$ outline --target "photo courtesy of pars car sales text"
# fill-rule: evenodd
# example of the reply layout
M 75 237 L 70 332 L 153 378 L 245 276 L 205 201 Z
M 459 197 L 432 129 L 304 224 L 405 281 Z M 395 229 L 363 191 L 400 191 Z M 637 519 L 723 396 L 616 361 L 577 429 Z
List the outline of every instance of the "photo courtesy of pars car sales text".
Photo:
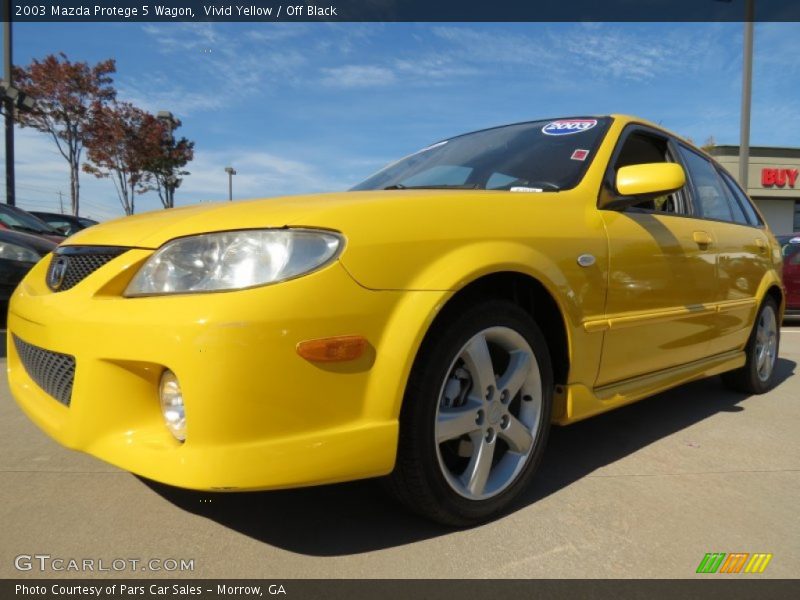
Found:
M 138 596 L 159 597 L 174 596 L 178 597 L 199 596 L 205 593 L 214 593 L 218 597 L 228 596 L 243 597 L 286 596 L 287 592 L 283 584 L 251 585 L 253 586 L 218 584 L 209 589 L 201 586 L 184 584 L 147 584 L 137 585 L 112 583 L 92 585 L 74 585 L 60 583 L 56 584 L 29 585 L 25 584 L 15 584 L 14 590 L 15 596 L 34 596 L 38 597 L 51 596 L 56 596 L 109 598 L 114 597 L 134 597 Z

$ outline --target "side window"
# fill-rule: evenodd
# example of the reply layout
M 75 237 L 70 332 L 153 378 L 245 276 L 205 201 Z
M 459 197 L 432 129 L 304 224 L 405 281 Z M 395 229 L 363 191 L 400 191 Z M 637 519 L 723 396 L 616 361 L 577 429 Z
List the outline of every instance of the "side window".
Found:
M 746 225 L 750 224 L 745 214 L 743 209 L 737 199 L 733 195 L 733 194 L 727 185 L 722 185 L 723 189 L 726 194 L 727 201 L 730 207 L 733 217 L 733 221 L 736 223 Z
M 763 225 L 762 221 L 753 207 L 751 201 L 729 174 L 725 171 L 721 171 L 722 176 L 726 184 L 743 209 L 748 221 L 752 225 L 759 226 Z
M 670 162 L 674 162 L 670 156 L 666 140 L 657 136 L 638 131 L 631 134 L 626 138 L 613 166 L 615 172 L 622 167 L 640 164 Z M 633 209 L 676 214 L 686 214 L 685 204 L 680 193 L 675 194 L 666 195 L 635 205 Z
M 679 150 L 683 158 L 693 185 L 695 203 L 699 216 L 707 218 L 732 222 L 736 221 L 731 205 L 733 199 L 726 190 L 713 164 L 702 156 L 679 144 Z

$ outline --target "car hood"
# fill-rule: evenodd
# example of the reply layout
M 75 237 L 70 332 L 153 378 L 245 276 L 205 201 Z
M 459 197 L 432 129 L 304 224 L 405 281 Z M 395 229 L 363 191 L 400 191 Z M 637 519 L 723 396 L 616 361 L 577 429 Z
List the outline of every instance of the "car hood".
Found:
M 256 228 L 304 227 L 331 229 L 343 233 L 347 241 L 341 260 L 350 273 L 364 286 L 379 289 L 404 288 L 429 261 L 466 245 L 492 241 L 529 243 L 535 238 L 539 244 L 548 238 L 565 236 L 563 225 L 576 217 L 576 191 L 552 193 L 515 193 L 504 191 L 464 190 L 388 190 L 338 193 L 204 204 L 183 208 L 157 211 L 107 222 L 79 232 L 69 238 L 64 245 L 111 245 L 154 249 L 175 238 L 207 232 Z
M 486 220 L 486 209 L 500 210 L 510 205 L 529 204 L 558 194 L 517 194 L 504 191 L 462 190 L 438 190 L 361 191 L 292 196 L 228 202 L 216 202 L 149 212 L 105 222 L 74 234 L 64 245 L 113 245 L 146 248 L 156 248 L 174 238 L 206 232 L 256 228 L 272 228 L 305 226 L 338 229 L 347 235 L 346 227 L 397 230 L 403 225 L 426 222 L 446 223 L 455 220 L 469 227 L 471 218 L 478 218 L 473 224 L 480 232 L 492 227 Z
M 78 232 L 69 238 L 67 245 L 112 245 L 145 248 L 157 248 L 174 238 L 207 232 L 254 228 L 277 228 L 289 226 L 298 219 L 308 222 L 314 221 L 314 215 L 333 207 L 344 210 L 354 204 L 364 203 L 366 196 L 356 193 L 338 193 L 258 199 L 232 202 L 211 202 L 185 207 L 154 211 L 109 221 Z M 316 226 L 325 227 L 324 223 Z

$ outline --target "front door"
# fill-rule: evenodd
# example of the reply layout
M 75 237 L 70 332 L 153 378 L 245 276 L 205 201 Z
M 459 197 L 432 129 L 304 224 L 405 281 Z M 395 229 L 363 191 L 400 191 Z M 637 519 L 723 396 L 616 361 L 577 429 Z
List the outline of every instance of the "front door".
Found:
M 713 231 L 702 222 L 686 216 L 653 213 L 603 212 L 609 239 L 610 268 L 606 313 L 609 326 L 605 334 L 597 387 L 694 361 L 708 356 L 710 340 L 715 330 L 716 259 Z
M 596 386 L 600 387 L 691 362 L 707 357 L 716 325 L 715 306 L 717 283 L 715 235 L 710 223 L 692 216 L 688 195 L 682 192 L 654 199 L 623 211 L 601 211 L 609 241 L 609 275 L 603 348 Z M 635 126 L 624 134 L 611 162 L 610 177 L 614 177 L 617 169 L 628 165 L 676 161 L 674 149 L 663 135 L 647 128 Z

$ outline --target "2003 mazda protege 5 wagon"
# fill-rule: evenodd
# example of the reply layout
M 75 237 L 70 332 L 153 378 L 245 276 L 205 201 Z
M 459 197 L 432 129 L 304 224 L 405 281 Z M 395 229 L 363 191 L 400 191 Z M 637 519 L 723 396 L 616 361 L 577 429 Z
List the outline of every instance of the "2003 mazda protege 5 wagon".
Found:
M 12 392 L 29 417 L 56 440 L 150 479 L 200 490 L 255 490 L 310 485 L 381 476 L 402 503 L 437 521 L 463 526 L 496 516 L 532 478 L 542 455 L 551 423 L 569 424 L 691 380 L 721 373 L 726 384 L 748 393 L 763 393 L 774 385 L 783 302 L 780 248 L 749 199 L 728 173 L 692 144 L 641 120 L 618 115 L 528 122 L 484 130 L 441 141 L 386 167 L 349 192 L 189 207 L 125 218 L 77 233 L 37 265 L 13 294 L 8 325 L 8 370 Z

